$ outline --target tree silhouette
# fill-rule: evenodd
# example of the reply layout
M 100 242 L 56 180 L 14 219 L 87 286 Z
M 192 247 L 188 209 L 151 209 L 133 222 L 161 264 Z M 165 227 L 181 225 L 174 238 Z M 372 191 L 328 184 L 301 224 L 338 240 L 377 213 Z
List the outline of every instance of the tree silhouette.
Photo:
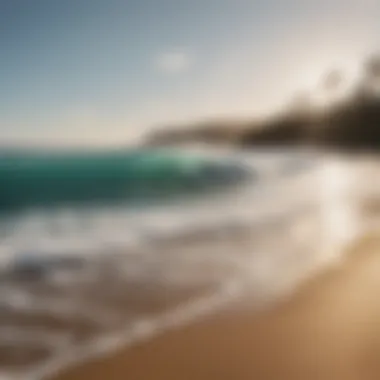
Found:
M 365 69 L 366 75 L 368 79 L 379 80 L 380 80 L 380 54 L 378 54 L 371 56 L 365 63 Z
M 365 62 L 364 67 L 364 73 L 365 77 L 364 79 L 366 86 L 372 95 L 375 95 L 380 89 L 380 55 L 377 54 L 372 56 Z
M 380 89 L 380 55 L 373 55 L 364 62 L 362 69 L 362 76 L 356 88 L 355 95 L 355 100 L 358 102 L 364 102 L 368 101 L 376 96 Z
M 342 71 L 338 69 L 334 69 L 330 71 L 324 76 L 324 77 L 322 81 L 322 88 L 326 93 L 333 94 L 340 88 L 343 82 L 344 78 Z

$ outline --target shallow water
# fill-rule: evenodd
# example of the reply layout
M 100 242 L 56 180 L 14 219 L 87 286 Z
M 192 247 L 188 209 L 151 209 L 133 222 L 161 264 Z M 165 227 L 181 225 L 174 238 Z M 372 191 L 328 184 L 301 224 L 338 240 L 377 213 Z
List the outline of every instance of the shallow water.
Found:
M 66 366 L 104 353 L 121 345 L 131 344 L 215 310 L 244 294 L 249 294 L 254 304 L 260 307 L 288 294 L 299 282 L 324 266 L 340 260 L 340 246 L 356 235 L 361 221 L 353 202 L 367 189 L 357 176 L 363 171 L 363 163 L 356 165 L 342 158 L 324 157 L 308 152 L 220 152 L 212 157 L 240 164 L 252 173 L 251 179 L 217 186 L 212 191 L 190 196 L 188 192 L 182 196 L 137 205 L 126 202 L 79 206 L 40 207 L 3 215 L 1 246 L 2 271 L 1 280 L 0 366 L 6 378 L 13 379 L 18 374 L 28 378 L 43 378 Z

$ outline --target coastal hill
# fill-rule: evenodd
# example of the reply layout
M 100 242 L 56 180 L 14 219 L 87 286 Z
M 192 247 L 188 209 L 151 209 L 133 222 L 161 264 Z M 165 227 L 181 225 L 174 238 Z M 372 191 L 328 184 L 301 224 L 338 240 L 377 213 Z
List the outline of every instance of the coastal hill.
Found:
M 208 120 L 187 125 L 166 127 L 153 130 L 145 139 L 145 144 L 151 146 L 177 145 L 191 143 L 231 144 L 238 146 L 271 146 L 282 145 L 291 146 L 308 144 L 347 148 L 380 149 L 380 55 L 373 55 L 364 62 L 358 79 L 349 92 L 342 97 L 338 96 L 345 83 L 344 74 L 338 70 L 333 70 L 326 75 L 321 82 L 320 91 L 324 92 L 324 97 L 328 101 L 321 105 L 315 101 L 313 94 L 303 93 L 298 94 L 279 112 L 266 118 L 258 120 Z

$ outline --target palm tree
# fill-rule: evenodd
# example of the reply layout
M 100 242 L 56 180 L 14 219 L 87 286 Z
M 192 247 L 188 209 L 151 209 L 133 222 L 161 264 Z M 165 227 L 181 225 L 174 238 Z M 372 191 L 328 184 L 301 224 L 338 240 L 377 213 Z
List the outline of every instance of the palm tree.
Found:
M 378 54 L 370 57 L 365 64 L 366 71 L 368 76 L 375 79 L 379 79 L 380 77 L 380 54 Z
M 378 54 L 372 56 L 365 62 L 364 67 L 364 81 L 366 85 L 366 86 L 371 92 L 373 94 L 380 90 L 380 55 Z
M 338 69 L 333 69 L 328 72 L 322 79 L 321 84 L 321 91 L 323 96 L 329 105 L 333 103 L 339 98 L 339 93 L 342 87 L 344 80 L 344 76 L 342 71 Z
M 323 90 L 327 93 L 335 93 L 341 86 L 343 82 L 343 74 L 340 70 L 336 69 L 333 69 L 327 73 L 323 79 L 322 86 Z

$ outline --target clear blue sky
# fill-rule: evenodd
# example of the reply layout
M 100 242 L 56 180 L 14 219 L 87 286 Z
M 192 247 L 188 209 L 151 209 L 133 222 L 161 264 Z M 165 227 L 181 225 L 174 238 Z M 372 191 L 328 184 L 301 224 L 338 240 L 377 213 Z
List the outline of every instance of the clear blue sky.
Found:
M 0 0 L 0 144 L 83 144 L 96 145 L 121 143 L 155 125 L 216 116 L 244 116 L 257 114 L 279 105 L 298 87 L 309 85 L 328 68 L 335 65 L 351 66 L 365 53 L 380 46 L 380 2 L 376 0 L 267 0 L 263 1 L 247 0 Z

